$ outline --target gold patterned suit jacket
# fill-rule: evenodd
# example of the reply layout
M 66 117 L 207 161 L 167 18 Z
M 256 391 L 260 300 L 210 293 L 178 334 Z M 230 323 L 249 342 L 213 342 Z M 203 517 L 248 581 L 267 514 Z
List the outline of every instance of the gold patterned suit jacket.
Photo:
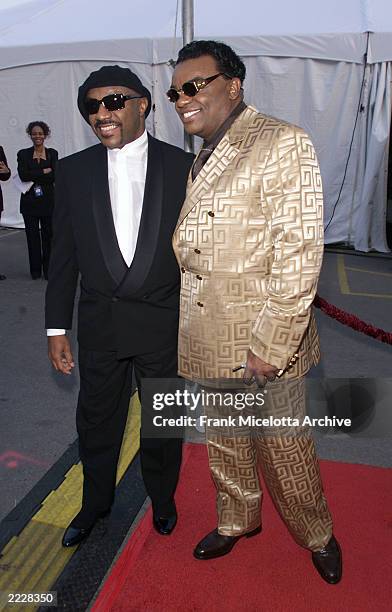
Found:
M 243 370 L 234 375 L 232 369 L 245 361 L 249 348 L 263 360 L 285 371 L 284 376 L 295 377 L 304 375 L 319 358 L 318 336 L 311 305 L 315 295 L 323 255 L 323 207 L 321 178 L 315 151 L 307 134 L 300 128 L 260 113 L 249 105 L 233 123 L 193 182 L 189 177 L 186 197 L 173 238 L 173 247 L 182 272 L 179 336 L 179 374 L 185 378 L 206 383 L 209 379 L 242 378 Z

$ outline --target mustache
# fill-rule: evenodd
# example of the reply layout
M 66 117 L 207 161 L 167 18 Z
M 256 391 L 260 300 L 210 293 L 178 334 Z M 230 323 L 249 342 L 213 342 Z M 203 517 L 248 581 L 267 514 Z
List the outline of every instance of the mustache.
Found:
M 117 121 L 100 120 L 96 120 L 95 124 L 94 125 L 95 128 L 98 128 L 102 126 L 109 125 L 113 125 L 120 126 L 121 124 Z

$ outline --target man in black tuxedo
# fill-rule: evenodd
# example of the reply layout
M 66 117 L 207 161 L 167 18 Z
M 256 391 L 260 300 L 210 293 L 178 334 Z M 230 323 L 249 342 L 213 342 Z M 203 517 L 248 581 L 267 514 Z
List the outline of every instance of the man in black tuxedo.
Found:
M 71 348 L 64 331 L 71 328 L 74 299 L 79 272 L 81 276 L 78 316 L 80 387 L 76 418 L 84 477 L 82 508 L 63 535 L 63 546 L 74 546 L 87 537 L 98 518 L 108 513 L 114 498 L 116 470 L 126 420 L 131 389 L 131 372 L 133 367 L 139 390 L 143 378 L 175 378 L 177 374 L 177 343 L 179 296 L 179 270 L 172 250 L 171 239 L 185 194 L 186 179 L 194 156 L 156 139 L 145 132 L 145 120 L 151 108 L 151 94 L 130 70 L 116 66 L 106 66 L 91 74 L 79 89 L 78 108 L 102 143 L 62 159 L 57 168 L 54 222 L 54 236 L 46 298 L 46 326 L 48 330 L 49 357 L 56 370 L 70 374 L 74 365 Z M 140 448 L 141 466 L 146 489 L 152 501 L 154 528 L 166 536 L 174 529 L 177 518 L 174 496 L 181 460 L 181 439 L 153 439 L 142 437 Z

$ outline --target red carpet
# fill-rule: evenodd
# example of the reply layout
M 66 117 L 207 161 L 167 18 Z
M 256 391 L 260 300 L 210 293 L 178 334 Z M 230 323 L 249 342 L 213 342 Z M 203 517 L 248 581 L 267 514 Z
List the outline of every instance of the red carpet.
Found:
M 383 612 L 392 610 L 392 470 L 365 466 L 321 461 L 323 482 L 335 523 L 335 533 L 343 548 L 344 570 L 342 582 L 337 585 L 327 585 L 314 570 L 309 552 L 294 544 L 266 494 L 263 505 L 263 533 L 253 538 L 240 540 L 230 555 L 211 561 L 198 561 L 193 558 L 192 551 L 196 542 L 216 525 L 214 498 L 215 490 L 209 475 L 205 446 L 191 445 L 187 450 L 177 498 L 179 522 L 174 533 L 168 537 L 159 536 L 152 529 L 150 512 L 143 518 L 136 531 L 129 540 L 106 582 L 93 608 L 93 612 L 170 612 L 178 609 L 188 612 L 247 612 L 328 611 Z

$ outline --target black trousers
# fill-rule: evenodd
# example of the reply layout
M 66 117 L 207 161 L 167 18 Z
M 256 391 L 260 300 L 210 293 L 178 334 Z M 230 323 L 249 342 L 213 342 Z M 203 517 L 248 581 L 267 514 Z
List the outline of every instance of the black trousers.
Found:
M 110 508 L 114 499 L 117 465 L 128 412 L 132 380 L 132 366 L 134 368 L 138 389 L 141 389 L 142 378 L 177 378 L 177 351 L 176 342 L 169 349 L 121 360 L 116 359 L 116 353 L 86 350 L 79 347 L 80 390 L 76 418 L 79 437 L 79 448 L 84 474 L 82 509 L 73 522 L 74 527 L 86 527 L 96 520 L 98 514 Z M 141 437 L 140 450 L 142 473 L 147 492 L 152 501 L 154 512 L 160 516 L 168 516 L 175 511 L 174 496 L 180 470 L 182 449 L 182 439 L 153 439 Z M 142 400 L 142 420 L 143 418 L 143 397 Z
M 39 216 L 23 214 L 27 241 L 30 269 L 30 273 L 33 278 L 41 277 L 42 273 L 47 277 L 50 255 L 52 235 L 52 220 L 51 216 Z

